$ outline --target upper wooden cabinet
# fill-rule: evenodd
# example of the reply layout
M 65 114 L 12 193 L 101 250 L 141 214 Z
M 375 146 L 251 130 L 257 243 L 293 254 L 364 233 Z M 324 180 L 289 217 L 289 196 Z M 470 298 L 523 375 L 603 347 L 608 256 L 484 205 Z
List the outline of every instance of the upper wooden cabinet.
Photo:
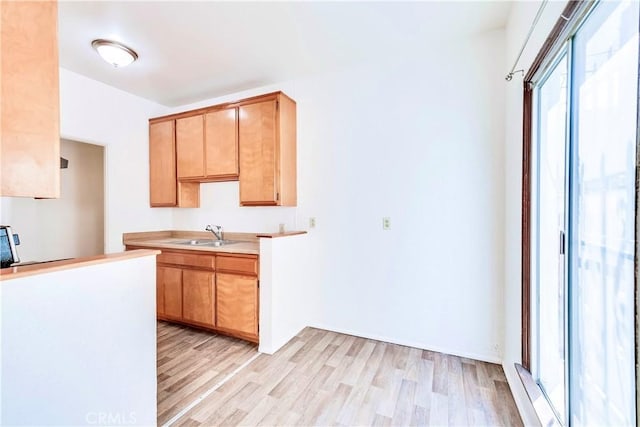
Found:
M 199 207 L 199 183 L 178 183 L 176 177 L 176 158 L 175 125 L 174 119 L 150 124 L 149 131 L 149 159 L 150 181 L 150 206 L 155 207 Z
M 205 156 L 206 176 L 233 179 L 237 179 L 238 175 L 238 108 L 230 108 L 212 112 L 205 115 Z
M 59 85 L 57 27 L 57 1 L 0 1 L 0 73 L 2 82 L 0 92 L 0 195 L 46 198 L 58 198 L 60 193 Z
M 151 206 L 175 206 L 177 202 L 176 170 L 175 165 L 175 152 L 174 121 L 167 121 L 150 125 L 149 132 L 149 150 L 150 172 L 150 200 Z
M 150 119 L 150 127 L 163 123 L 174 123 L 173 140 L 175 167 L 173 171 L 159 167 L 157 173 L 166 173 L 163 178 L 152 176 L 152 187 L 160 182 L 177 182 L 176 202 L 171 203 L 152 196 L 152 206 L 198 207 L 199 203 L 199 183 L 206 182 L 240 180 L 240 206 L 293 206 L 297 205 L 296 170 L 296 103 L 280 91 L 260 96 L 162 117 Z M 186 201 L 181 200 L 181 187 L 189 191 Z M 198 201 L 195 205 L 189 202 L 190 198 Z
M 223 110 L 176 119 L 176 126 L 177 180 L 196 180 L 200 182 L 234 180 L 238 177 L 237 108 Z
M 295 102 L 280 92 L 272 99 L 245 105 L 239 107 L 240 187 L 240 203 L 244 206 L 262 206 L 266 205 L 293 206 L 297 205 L 296 176 L 296 107 Z
M 204 177 L 204 136 L 203 115 L 198 115 L 191 117 L 183 118 L 176 120 L 176 144 L 177 166 L 177 175 L 178 179 Z

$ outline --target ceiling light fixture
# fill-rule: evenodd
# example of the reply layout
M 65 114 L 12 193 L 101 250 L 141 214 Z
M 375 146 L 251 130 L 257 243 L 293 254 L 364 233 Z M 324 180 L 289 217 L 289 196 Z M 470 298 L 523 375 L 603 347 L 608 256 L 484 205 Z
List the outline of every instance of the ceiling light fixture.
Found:
M 138 57 L 137 53 L 128 47 L 118 42 L 104 39 L 97 39 L 92 41 L 91 45 L 105 61 L 117 68 L 126 66 L 135 61 Z

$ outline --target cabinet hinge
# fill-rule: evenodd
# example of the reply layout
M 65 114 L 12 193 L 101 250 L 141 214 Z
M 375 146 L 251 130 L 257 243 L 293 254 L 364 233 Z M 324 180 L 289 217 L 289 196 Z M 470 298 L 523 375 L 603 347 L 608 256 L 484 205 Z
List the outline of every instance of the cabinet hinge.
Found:
M 279 100 L 276 100 L 276 110 L 279 110 Z
M 260 282 L 258 279 L 257 283 L 257 287 L 260 288 Z
M 279 192 L 277 192 L 276 195 L 276 201 L 279 201 Z

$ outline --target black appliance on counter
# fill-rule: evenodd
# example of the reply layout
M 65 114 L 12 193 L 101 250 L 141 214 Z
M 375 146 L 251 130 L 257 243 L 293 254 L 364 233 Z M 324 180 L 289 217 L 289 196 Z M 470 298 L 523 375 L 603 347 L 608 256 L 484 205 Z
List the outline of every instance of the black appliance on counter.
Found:
M 20 244 L 19 236 L 13 233 L 10 226 L 0 226 L 0 259 L 1 263 L 0 268 L 6 268 L 11 266 L 12 264 L 20 262 L 16 246 Z

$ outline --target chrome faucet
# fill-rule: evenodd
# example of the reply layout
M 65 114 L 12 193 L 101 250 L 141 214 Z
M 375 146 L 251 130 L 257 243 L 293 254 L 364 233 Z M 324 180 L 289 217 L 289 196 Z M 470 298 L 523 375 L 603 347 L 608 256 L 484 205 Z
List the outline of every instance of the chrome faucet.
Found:
M 205 231 L 209 231 L 213 233 L 216 238 L 220 241 L 224 240 L 223 239 L 223 235 L 222 226 L 216 225 L 207 225 L 205 229 Z

